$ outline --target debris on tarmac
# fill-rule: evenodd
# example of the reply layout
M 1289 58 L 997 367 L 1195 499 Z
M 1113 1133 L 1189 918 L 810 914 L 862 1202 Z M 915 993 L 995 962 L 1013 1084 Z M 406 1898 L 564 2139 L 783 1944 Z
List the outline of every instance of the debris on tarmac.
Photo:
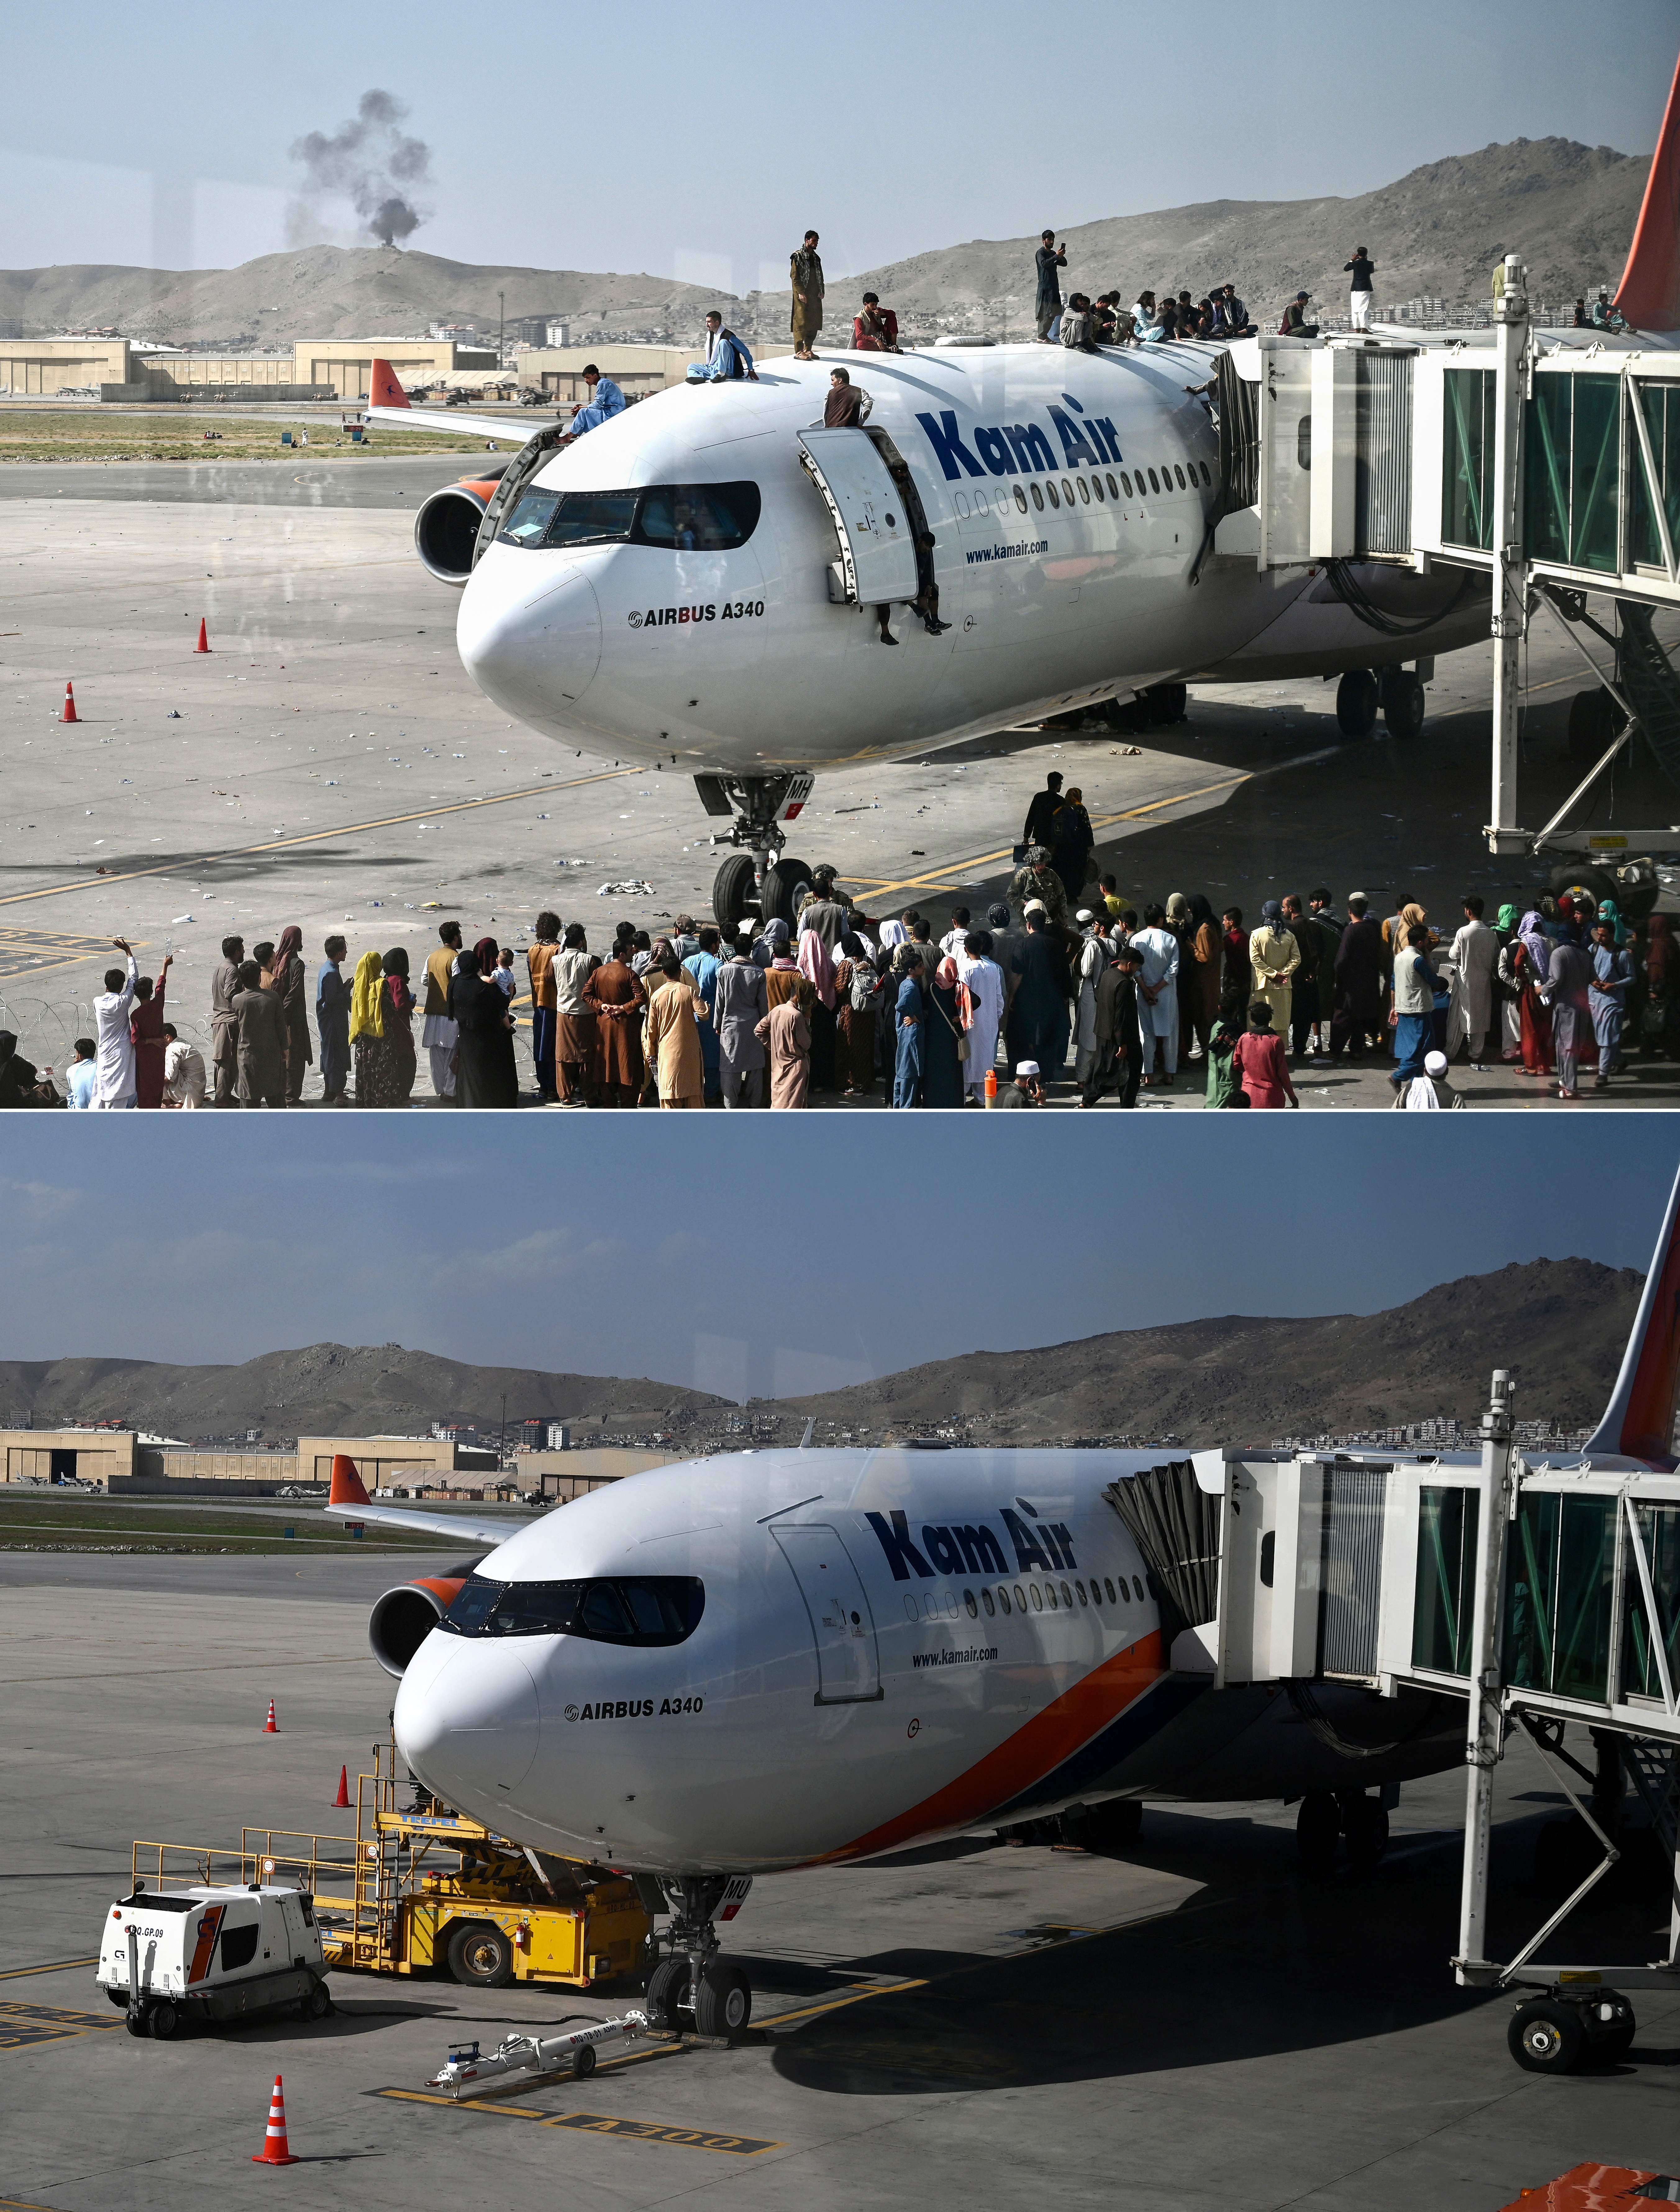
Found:
M 652 883 L 638 879 L 627 879 L 605 883 L 597 888 L 597 896 L 654 896 Z

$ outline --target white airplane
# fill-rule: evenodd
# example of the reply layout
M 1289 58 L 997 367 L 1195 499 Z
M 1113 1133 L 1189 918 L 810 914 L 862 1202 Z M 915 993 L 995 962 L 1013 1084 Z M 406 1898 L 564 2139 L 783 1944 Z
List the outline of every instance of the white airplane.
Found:
M 1046 345 L 937 347 L 899 356 L 834 350 L 811 365 L 779 358 L 753 381 L 682 386 L 647 398 L 561 447 L 551 425 L 494 473 L 439 490 L 416 515 L 415 545 L 432 574 L 463 588 L 457 640 L 464 665 L 487 697 L 535 732 L 616 758 L 688 769 L 709 815 L 731 821 L 713 906 L 725 930 L 753 911 L 791 921 L 810 871 L 784 848 L 821 769 L 915 754 L 1043 718 L 1138 696 L 1168 720 L 1181 713 L 1185 678 L 1244 681 L 1341 674 L 1349 726 L 1374 722 L 1378 702 L 1402 734 L 1422 727 L 1424 692 L 1413 663 L 1487 638 L 1487 597 L 1466 575 L 1364 562 L 1259 572 L 1252 556 L 1215 551 L 1210 526 L 1226 500 L 1218 431 L 1197 395 L 1228 348 L 1192 343 L 1085 354 Z M 1669 302 L 1644 319 L 1680 322 L 1671 181 L 1680 125 L 1671 97 L 1623 293 Z M 371 422 L 509 437 L 507 420 L 413 409 L 387 363 L 375 362 Z M 830 370 L 843 366 L 873 401 L 864 428 L 822 428 Z M 898 624 L 893 648 L 882 644 L 875 611 L 891 608 Z
M 373 1609 L 369 1642 L 398 1686 L 392 1723 L 399 1751 L 426 1790 L 531 1848 L 655 1878 L 674 1913 L 670 1947 L 647 1993 L 659 2018 L 691 2006 L 703 2033 L 740 2027 L 751 2006 L 745 1975 L 718 1959 L 713 1923 L 744 1877 L 867 1858 L 973 1830 L 1059 1816 L 1078 1840 L 1113 1844 L 1135 1836 L 1142 1800 L 1301 1799 L 1368 1863 L 1386 1838 L 1381 1791 L 1463 1760 L 1463 1699 L 1408 1688 L 1388 1698 L 1351 1683 L 1213 1685 L 1219 1541 L 1204 1516 L 1246 1453 L 905 1449 L 743 1452 L 644 1473 L 520 1526 L 372 1504 L 349 1459 L 335 1460 L 328 1510 L 345 1519 L 463 1536 L 494 1547 L 468 1566 L 389 1591 Z M 1616 1386 L 1582 1462 L 1599 1471 L 1669 1468 L 1680 1372 L 1680 1177 L 1677 1181 Z

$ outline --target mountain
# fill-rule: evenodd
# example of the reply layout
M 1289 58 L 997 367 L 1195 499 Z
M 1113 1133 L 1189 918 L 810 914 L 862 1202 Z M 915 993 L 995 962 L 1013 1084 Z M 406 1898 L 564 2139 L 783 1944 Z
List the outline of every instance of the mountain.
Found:
M 1515 1371 L 1518 1417 L 1576 1431 L 1597 1420 L 1613 1382 L 1644 1278 L 1591 1261 L 1540 1260 L 1449 1282 L 1400 1307 L 1375 1315 L 1225 1316 L 1108 1334 L 1028 1351 L 970 1352 L 817 1396 L 752 1403 L 744 1413 L 725 1400 L 663 1382 L 474 1366 L 398 1346 L 351 1348 L 329 1344 L 270 1353 L 240 1365 L 191 1366 L 94 1358 L 0 1363 L 0 1418 L 38 1425 L 108 1419 L 191 1440 L 261 1431 L 269 1443 L 302 1434 L 422 1434 L 434 1420 L 466 1419 L 494 1428 L 505 1392 L 508 1418 L 603 1419 L 616 1432 L 663 1431 L 692 1450 L 798 1442 L 809 1419 L 823 1443 L 846 1431 L 859 1443 L 940 1430 L 978 1444 L 1036 1444 L 1095 1436 L 1265 1445 L 1277 1434 L 1341 1435 L 1450 1415 L 1468 1426 L 1478 1419 L 1495 1364 Z
M 873 1437 L 953 1426 L 973 1443 L 1028 1443 L 1083 1437 L 1177 1437 L 1193 1448 L 1224 1443 L 1263 1445 L 1279 1434 L 1342 1435 L 1446 1416 L 1473 1425 L 1485 1404 L 1492 1367 L 1508 1366 L 1517 1376 L 1519 1420 L 1555 1419 L 1564 1431 L 1591 1425 L 1603 1412 L 1634 1316 L 1644 1277 L 1582 1260 L 1538 1261 L 1444 1284 L 1405 1305 L 1373 1316 L 1219 1317 L 1097 1336 L 1023 1352 L 973 1352 L 822 1395 L 775 1402 L 778 1438 L 795 1443 L 809 1418 L 828 1442 L 829 1423 Z
M 1649 169 L 1649 159 L 1552 138 L 1516 141 L 1423 166 L 1379 190 L 1358 197 L 1272 202 L 1227 200 L 1097 221 L 1058 232 L 1069 248 L 1062 291 L 1120 289 L 1128 304 L 1142 288 L 1203 294 L 1217 283 L 1234 281 L 1263 327 L 1275 326 L 1283 303 L 1304 286 L 1325 307 L 1343 302 L 1343 266 L 1357 243 L 1368 246 L 1375 262 L 1378 306 L 1422 297 L 1480 301 L 1489 297 L 1493 263 L 1506 251 L 1525 255 L 1535 297 L 1548 302 L 1571 301 L 1588 287 L 1620 279 Z M 875 289 L 903 314 L 938 313 L 955 323 L 967 307 L 969 327 L 1019 331 L 1030 325 L 1036 237 L 973 241 L 865 270 L 843 289 Z
M 570 319 L 579 333 L 597 327 L 646 331 L 676 325 L 696 331 L 715 294 L 655 276 L 468 264 L 420 252 L 318 246 L 258 258 L 231 270 L 159 270 L 117 266 L 69 264 L 0 273 L 0 329 L 15 326 L 25 337 L 112 326 L 127 336 L 176 343 L 246 337 L 276 345 L 312 337 L 422 337 L 432 321 L 474 322 L 494 336 L 502 295 L 507 319 L 548 314 Z
M 136 1360 L 78 1358 L 41 1363 L 0 1362 L 0 1418 L 15 1424 L 27 1415 L 38 1428 L 73 1422 L 108 1420 L 188 1441 L 240 1436 L 256 1428 L 268 1444 L 304 1435 L 424 1435 L 434 1421 L 464 1420 L 495 1429 L 505 1398 L 509 1424 L 527 1417 L 578 1420 L 603 1416 L 610 1426 L 655 1429 L 674 1416 L 727 1407 L 725 1401 L 659 1382 L 469 1365 L 427 1352 L 322 1344 L 269 1353 L 239 1365 L 171 1365 Z
M 1230 278 L 1264 324 L 1301 286 L 1326 305 L 1341 300 L 1352 246 L 1368 244 L 1376 262 L 1378 304 L 1417 297 L 1483 301 L 1499 252 L 1522 252 L 1539 300 L 1554 304 L 1620 277 L 1650 161 L 1556 137 L 1513 142 L 1426 165 L 1368 195 L 1288 201 L 1222 201 L 1095 221 L 1061 233 L 1070 246 L 1063 290 L 1195 289 Z M 690 338 L 713 304 L 749 336 L 780 340 L 787 330 L 787 293 L 755 293 L 743 301 L 658 276 L 468 264 L 412 250 L 318 246 L 264 256 L 234 269 L 183 271 L 74 264 L 0 272 L 0 331 L 29 337 L 102 326 L 166 343 L 422 335 L 430 321 L 472 321 L 494 330 L 502 293 L 508 319 L 549 313 L 570 318 L 576 330 Z M 915 331 L 976 326 L 1018 336 L 1031 328 L 1034 236 L 939 248 L 848 276 L 829 273 L 830 330 L 838 336 L 863 289 L 876 289 Z

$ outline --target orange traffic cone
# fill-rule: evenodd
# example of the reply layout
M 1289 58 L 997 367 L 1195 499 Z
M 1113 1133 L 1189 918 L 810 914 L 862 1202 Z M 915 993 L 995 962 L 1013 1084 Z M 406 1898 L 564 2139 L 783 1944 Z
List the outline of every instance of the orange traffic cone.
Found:
M 208 641 L 206 620 L 202 617 L 197 641 L 194 648 L 195 653 L 206 654 L 211 652 Z
M 341 1775 L 337 1795 L 333 1803 L 334 1808 L 349 1808 L 351 1802 L 348 1789 L 348 1773 L 347 1765 L 341 1765 Z
M 79 719 L 74 698 L 72 683 L 67 680 L 65 695 L 60 718 L 61 723 L 74 724 L 78 722 Z
M 272 1698 L 269 1703 L 267 1717 L 263 1732 L 278 1733 L 277 1721 L 275 1703 Z
M 284 2109 L 282 2076 L 276 2075 L 263 2151 L 252 2155 L 252 2162 L 282 2166 L 300 2161 L 289 2152 Z

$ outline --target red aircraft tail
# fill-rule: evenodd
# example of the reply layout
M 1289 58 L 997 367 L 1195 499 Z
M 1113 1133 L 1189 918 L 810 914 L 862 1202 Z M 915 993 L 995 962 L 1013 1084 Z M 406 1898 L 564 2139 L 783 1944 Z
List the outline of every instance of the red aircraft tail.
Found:
M 369 404 L 393 408 L 409 408 L 410 403 L 391 364 L 384 359 L 375 357 L 371 365 Z
M 330 1490 L 329 1504 L 335 1506 L 367 1506 L 371 1502 L 353 1459 L 344 1455 L 335 1455 L 332 1464 Z
M 1680 1176 L 1677 1178 L 1613 1395 L 1598 1428 L 1585 1447 L 1587 1455 L 1602 1454 L 1635 1459 L 1668 1472 L 1676 1468 L 1673 1435 L 1680 1385 Z
M 1680 331 L 1680 66 L 1677 65 L 1627 264 L 1616 296 L 1616 306 L 1634 329 L 1653 332 Z

